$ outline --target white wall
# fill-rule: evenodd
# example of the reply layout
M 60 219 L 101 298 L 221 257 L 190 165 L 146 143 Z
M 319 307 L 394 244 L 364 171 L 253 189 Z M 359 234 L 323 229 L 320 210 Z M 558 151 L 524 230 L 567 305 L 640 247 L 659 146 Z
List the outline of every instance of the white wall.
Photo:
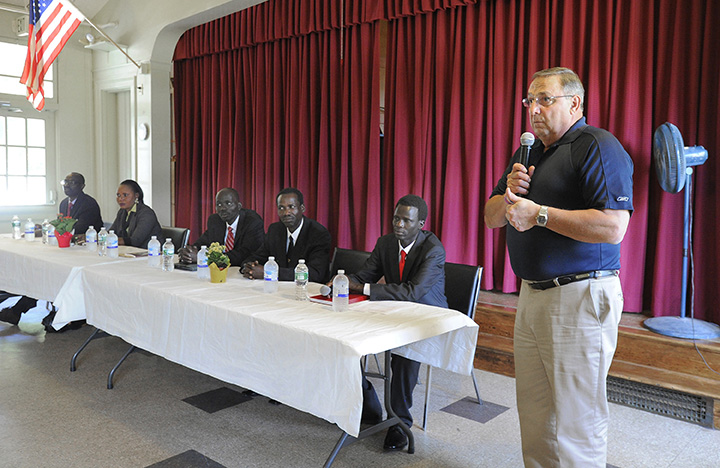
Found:
M 140 70 L 118 51 L 89 51 L 78 42 L 91 28 L 83 23 L 58 57 L 58 105 L 56 111 L 56 168 L 53 180 L 60 181 L 69 171 L 83 172 L 87 181 L 86 191 L 99 201 L 105 221 L 113 221 L 116 210 L 114 195 L 119 181 L 109 180 L 108 166 L 125 166 L 104 149 L 109 143 L 103 126 L 107 120 L 107 110 L 103 103 L 103 96 L 118 90 L 130 90 L 131 166 L 135 172 L 126 176 L 136 178 L 144 189 L 147 201 L 156 212 L 162 225 L 171 225 L 171 160 L 172 156 L 170 88 L 172 55 L 178 39 L 187 29 L 260 3 L 256 0 L 110 0 L 91 20 L 98 25 L 117 23 L 117 27 L 106 29 L 106 33 L 118 43 L 127 46 L 127 53 L 144 68 Z M 21 207 L 9 210 L 0 208 L 0 232 L 10 232 L 10 218 L 15 214 L 36 218 L 54 217 L 58 206 Z M 16 39 L 9 27 L 17 14 L 0 11 L 0 35 Z M 137 140 L 137 124 L 147 124 L 150 130 L 147 140 Z M 58 204 L 63 195 L 57 182 Z
M 59 202 L 64 196 L 59 181 L 72 171 L 83 173 L 87 180 L 86 193 L 96 194 L 99 188 L 92 178 L 95 168 L 95 160 L 93 150 L 93 133 L 92 84 L 91 74 L 92 56 L 78 41 L 81 34 L 77 31 L 63 50 L 56 63 L 56 85 L 57 106 L 48 104 L 43 112 L 53 113 L 56 132 L 54 146 L 55 158 L 49 162 L 49 189 L 57 190 L 56 204 L 52 205 L 36 206 L 0 207 L 0 233 L 10 233 L 10 220 L 15 213 L 22 218 L 32 217 L 34 221 L 41 222 L 43 218 L 54 218 L 57 214 Z M 20 15 L 0 10 L 0 36 L 3 41 L 26 44 L 27 38 L 17 38 L 10 28 L 13 20 Z M 30 109 L 22 115 L 31 116 L 38 111 Z M 17 102 L 25 102 L 24 96 L 18 96 Z
M 128 47 L 128 53 L 135 62 L 143 65 L 145 69 L 137 73 L 135 109 L 136 120 L 132 127 L 135 132 L 138 124 L 147 124 L 150 130 L 147 140 L 136 140 L 136 178 L 145 191 L 147 201 L 154 209 L 161 223 L 165 225 L 172 225 L 171 212 L 172 178 L 171 161 L 173 148 L 171 142 L 171 87 L 172 57 L 177 41 L 184 31 L 195 26 L 243 9 L 261 2 L 257 0 L 157 0 L 150 2 L 143 0 L 110 0 L 92 20 L 97 24 L 118 23 L 117 27 L 107 32 L 113 40 Z M 103 66 L 98 66 L 97 59 L 94 71 L 96 76 L 107 72 Z M 127 66 L 136 67 L 126 59 Z

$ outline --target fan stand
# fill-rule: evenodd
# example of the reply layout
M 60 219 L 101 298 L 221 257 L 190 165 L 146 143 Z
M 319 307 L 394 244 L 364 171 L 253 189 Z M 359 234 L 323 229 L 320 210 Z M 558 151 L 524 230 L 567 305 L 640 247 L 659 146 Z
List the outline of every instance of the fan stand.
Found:
M 686 317 L 688 263 L 689 257 L 690 211 L 690 204 L 691 184 L 693 171 L 692 167 L 687 167 L 684 198 L 684 218 L 683 253 L 680 316 L 663 316 L 650 318 L 644 321 L 644 325 L 653 332 L 667 336 L 679 338 L 708 340 L 720 337 L 720 325 L 693 318 Z

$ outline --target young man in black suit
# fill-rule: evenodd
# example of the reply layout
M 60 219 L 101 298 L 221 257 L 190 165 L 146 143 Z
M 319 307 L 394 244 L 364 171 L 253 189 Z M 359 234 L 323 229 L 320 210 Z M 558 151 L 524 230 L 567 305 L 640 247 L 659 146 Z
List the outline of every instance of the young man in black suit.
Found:
M 103 227 L 103 222 L 99 206 L 95 199 L 83 192 L 85 185 L 85 180 L 83 175 L 72 171 L 61 183 L 66 197 L 60 202 L 59 213 L 65 216 L 69 216 L 77 220 L 74 226 L 74 231 L 75 235 L 83 236 L 89 227 L 92 226 L 98 231 Z
M 379 238 L 368 260 L 359 272 L 348 276 L 350 293 L 367 294 L 371 300 L 394 300 L 407 301 L 443 307 L 448 306 L 445 294 L 445 278 L 444 267 L 446 255 L 442 242 L 431 232 L 422 230 L 427 216 L 427 203 L 417 195 L 406 195 L 396 203 L 393 218 L 393 233 Z M 420 363 L 394 354 L 391 363 L 392 374 L 391 387 L 391 405 L 395 413 L 409 428 L 413 422 L 410 412 L 413 390 L 417 382 Z M 370 382 L 363 378 L 363 423 L 376 423 L 382 419 L 382 407 Z M 401 450 L 408 444 L 406 435 L 397 424 L 389 429 L 384 442 L 385 450 Z M 384 276 L 386 284 L 376 284 Z
M 244 260 L 262 244 L 264 233 L 263 220 L 255 211 L 243 208 L 237 191 L 232 188 L 222 188 L 216 195 L 215 199 L 216 213 L 211 215 L 207 221 L 207 229 L 194 244 L 187 246 L 179 251 L 180 261 L 184 263 L 195 263 L 197 259 L 197 253 L 202 245 L 210 246 L 211 242 L 217 242 L 225 246 L 232 245 L 227 253 L 232 266 L 240 266 Z
M 285 188 L 277 194 L 276 201 L 280 222 L 271 224 L 260 248 L 247 258 L 242 270 L 244 277 L 252 279 L 264 279 L 264 273 L 263 265 L 267 261 L 269 256 L 274 256 L 279 266 L 279 273 L 278 277 L 280 281 L 294 281 L 294 271 L 299 259 L 304 259 L 309 271 L 309 281 L 316 282 L 323 282 L 327 280 L 329 264 L 331 237 L 327 229 L 318 222 L 303 215 L 305 209 L 303 195 L 297 188 Z

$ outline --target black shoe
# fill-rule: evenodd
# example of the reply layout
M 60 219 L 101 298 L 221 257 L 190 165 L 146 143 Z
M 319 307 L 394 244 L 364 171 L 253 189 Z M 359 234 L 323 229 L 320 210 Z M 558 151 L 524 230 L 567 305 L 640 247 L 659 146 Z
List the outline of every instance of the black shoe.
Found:
M 384 450 L 395 451 L 401 450 L 407 446 L 408 442 L 407 436 L 398 425 L 395 425 L 390 428 L 387 433 L 384 443 Z
M 242 394 L 249 397 L 255 397 L 259 395 L 259 394 L 249 389 L 243 391 Z
M 270 404 L 278 406 L 282 404 L 282 403 L 273 399 L 269 399 L 268 402 Z

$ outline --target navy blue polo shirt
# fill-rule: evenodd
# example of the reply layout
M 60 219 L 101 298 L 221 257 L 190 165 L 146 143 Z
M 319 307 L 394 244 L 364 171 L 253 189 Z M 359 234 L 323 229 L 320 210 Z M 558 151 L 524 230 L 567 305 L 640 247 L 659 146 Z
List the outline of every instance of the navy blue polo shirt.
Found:
M 563 137 L 546 151 L 541 141 L 537 140 L 531 149 L 529 164 L 536 167 L 527 197 L 538 204 L 568 210 L 596 209 L 633 210 L 632 199 L 632 184 L 633 162 L 618 140 L 608 131 L 587 125 L 584 116 L 570 128 Z M 542 280 L 564 275 L 596 270 L 620 269 L 620 244 L 579 242 L 542 227 L 536 226 L 525 232 L 519 232 L 507 224 L 507 242 L 512 267 L 516 275 L 527 280 Z M 494 189 L 490 197 L 504 194 L 507 186 L 507 177 L 514 163 L 519 161 L 519 148 L 511 160 L 510 164 Z

